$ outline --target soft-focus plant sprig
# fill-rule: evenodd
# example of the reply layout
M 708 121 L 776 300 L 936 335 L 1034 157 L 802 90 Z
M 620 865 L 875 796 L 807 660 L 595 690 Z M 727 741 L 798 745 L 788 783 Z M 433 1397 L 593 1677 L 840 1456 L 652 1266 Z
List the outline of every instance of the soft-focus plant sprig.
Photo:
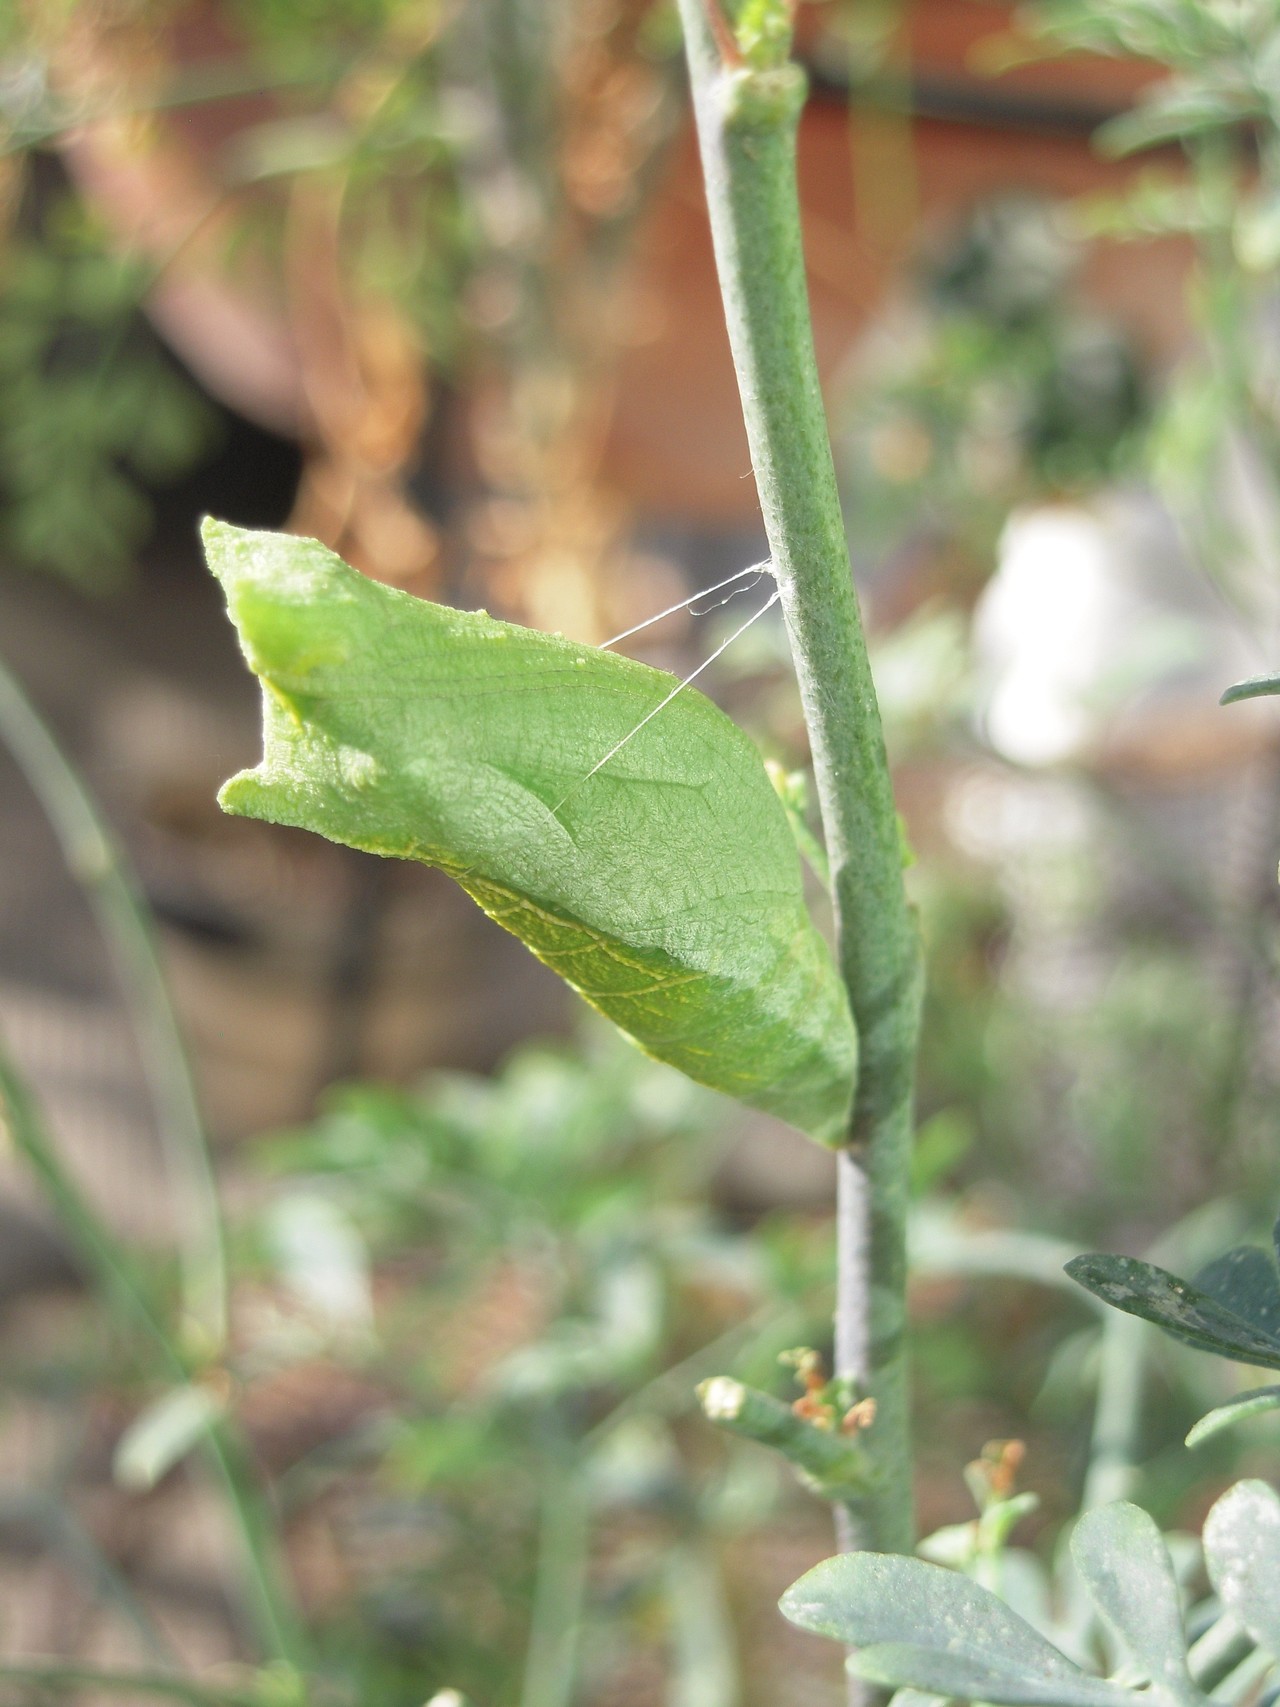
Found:
M 1149 437 L 1148 462 L 1158 487 L 1204 569 L 1252 624 L 1272 619 L 1250 526 L 1223 501 L 1226 467 L 1243 464 L 1274 515 L 1280 502 L 1280 418 L 1275 407 L 1274 354 L 1267 315 L 1280 253 L 1280 19 L 1268 0 L 1141 0 L 1045 0 L 1020 12 L 1034 51 L 1081 50 L 1154 61 L 1169 73 L 1151 84 L 1134 107 L 1102 128 L 1098 146 L 1118 158 L 1157 148 L 1181 152 L 1138 176 L 1121 195 L 1088 199 L 1077 209 L 1083 230 L 1124 240 L 1178 234 L 1194 239 L 1198 260 L 1191 300 L 1205 348 L 1175 375 Z
M 151 269 L 139 260 L 111 252 L 104 235 L 69 195 L 52 203 L 32 230 L 0 235 L 0 486 L 5 500 L 0 545 L 17 561 L 56 573 L 87 591 L 110 589 L 126 578 L 133 555 L 151 528 L 152 506 L 146 491 L 178 477 L 209 451 L 217 436 L 212 411 L 161 348 L 142 318 L 141 303 L 152 281 Z
M 1280 1497 L 1263 1482 L 1245 1481 L 1226 1491 L 1206 1519 L 1203 1542 L 1207 1571 L 1217 1597 L 1184 1620 L 1181 1585 L 1170 1549 L 1151 1516 L 1126 1501 L 1101 1506 L 1078 1518 L 1071 1535 L 1071 1561 L 1096 1617 L 1096 1629 L 1081 1652 L 1069 1623 L 1060 1622 L 1052 1605 L 1028 1606 L 1026 1616 L 964 1573 L 920 1560 L 857 1553 L 829 1560 L 806 1575 L 783 1597 L 782 1610 L 796 1625 L 852 1646 L 849 1669 L 866 1683 L 944 1698 L 1005 1703 L 1012 1707 L 1135 1707 L 1144 1700 L 1165 1707 L 1204 1707 L 1210 1686 L 1217 1701 L 1237 1705 L 1253 1698 L 1280 1661 L 1280 1619 L 1273 1589 L 1280 1567 Z

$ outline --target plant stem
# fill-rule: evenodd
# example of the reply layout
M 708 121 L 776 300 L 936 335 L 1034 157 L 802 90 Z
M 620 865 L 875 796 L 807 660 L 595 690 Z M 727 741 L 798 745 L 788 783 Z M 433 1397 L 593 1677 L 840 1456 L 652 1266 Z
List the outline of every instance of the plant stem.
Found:
M 664 1571 L 672 1676 L 667 1697 L 668 1707 L 740 1707 L 744 1694 L 739 1665 L 735 1630 L 722 1570 L 714 1547 L 681 1540 L 670 1550 Z
M 204 1355 L 217 1355 L 226 1340 L 226 1279 L 220 1211 L 208 1146 L 187 1060 L 158 960 L 147 907 L 88 791 L 10 671 L 0 661 L 0 735 L 41 804 L 57 838 L 66 866 L 85 892 L 107 942 L 133 1018 L 172 1186 L 185 1200 L 189 1228 L 181 1244 L 185 1327 L 196 1330 Z
M 544 1488 L 532 1613 L 519 1707 L 569 1707 L 576 1693 L 577 1653 L 585 1593 L 590 1527 L 589 1497 L 585 1485 L 585 1464 L 571 1460 L 551 1468 Z
M 53 1661 L 11 1662 L 0 1662 L 0 1682 L 24 1689 L 32 1696 L 46 1697 L 53 1692 L 116 1690 L 133 1695 L 151 1695 L 187 1703 L 192 1707 L 262 1707 L 263 1695 L 251 1688 L 221 1688 L 196 1683 L 176 1674 L 128 1671 Z
M 1080 1508 L 1085 1511 L 1108 1502 L 1133 1498 L 1146 1369 L 1144 1352 L 1152 1331 L 1147 1322 L 1112 1309 L 1103 1316 L 1097 1390 L 1088 1466 Z
M 862 1507 L 863 1540 L 881 1550 L 910 1551 L 914 1538 L 905 1344 L 905 1233 L 914 1074 L 922 980 L 918 934 L 904 894 L 902 849 L 880 720 L 851 570 L 812 342 L 795 176 L 796 133 L 805 90 L 803 74 L 794 64 L 728 65 L 723 59 L 703 0 L 680 0 L 716 260 L 759 496 L 803 702 L 832 876 L 840 965 L 859 1035 L 860 1067 L 848 1145 L 840 1155 L 840 1261 L 837 1279 L 837 1374 L 853 1378 L 877 1400 L 877 1418 L 865 1441 L 878 1473 L 878 1488 Z

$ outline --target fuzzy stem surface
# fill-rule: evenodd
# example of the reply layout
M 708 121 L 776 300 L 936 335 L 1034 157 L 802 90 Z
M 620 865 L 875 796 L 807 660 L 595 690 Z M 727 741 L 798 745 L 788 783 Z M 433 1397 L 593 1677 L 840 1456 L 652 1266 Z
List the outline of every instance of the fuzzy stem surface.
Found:
M 705 0 L 680 0 L 717 269 L 762 512 L 805 712 L 832 878 L 840 965 L 860 1038 L 859 1078 L 849 1137 L 840 1157 L 840 1270 L 837 1280 L 837 1373 L 854 1379 L 877 1399 L 877 1417 L 864 1442 L 877 1470 L 876 1489 L 860 1507 L 858 1540 L 883 1551 L 909 1551 L 914 1543 L 905 1335 L 906 1221 L 913 1092 L 922 981 L 918 932 L 904 893 L 902 843 L 840 506 L 813 345 L 803 256 L 796 176 L 796 140 L 806 81 L 798 65 L 726 59 Z

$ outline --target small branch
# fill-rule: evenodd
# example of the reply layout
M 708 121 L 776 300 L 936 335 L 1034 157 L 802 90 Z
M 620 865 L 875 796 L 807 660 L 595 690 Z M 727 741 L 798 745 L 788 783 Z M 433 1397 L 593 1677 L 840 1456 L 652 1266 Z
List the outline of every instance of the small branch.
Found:
M 781 1400 L 723 1375 L 704 1382 L 696 1390 L 706 1418 L 730 1432 L 780 1452 L 814 1493 L 839 1506 L 861 1501 L 874 1486 L 874 1470 L 863 1443 L 847 1435 L 818 1428 Z

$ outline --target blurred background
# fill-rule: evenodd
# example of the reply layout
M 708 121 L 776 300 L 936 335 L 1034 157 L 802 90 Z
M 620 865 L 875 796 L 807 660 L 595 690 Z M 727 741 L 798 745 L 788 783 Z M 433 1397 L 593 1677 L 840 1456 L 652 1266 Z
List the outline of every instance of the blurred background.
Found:
M 257 697 L 196 546 L 201 515 L 318 536 L 366 573 L 422 595 L 599 643 L 765 554 L 714 275 L 673 6 L 633 0 L 7 0 L 0 31 L 0 1043 L 31 1117 L 0 1158 L 0 1698 L 143 1699 L 139 1674 L 222 1679 L 216 1699 L 413 1706 L 448 1686 L 494 1707 L 806 1707 L 840 1700 L 839 1655 L 783 1627 L 772 1600 L 831 1545 L 828 1514 L 759 1449 L 713 1436 L 692 1400 L 696 1380 L 727 1371 L 790 1395 L 782 1351 L 830 1345 L 830 1159 L 788 1129 L 700 1091 L 626 1047 L 442 877 L 217 812 L 216 786 L 257 756 Z M 1232 1370 L 1099 1319 L 1059 1270 L 1081 1248 L 1150 1251 L 1179 1268 L 1266 1229 L 1278 1205 L 1277 721 L 1267 702 L 1216 708 L 1229 682 L 1280 664 L 1280 6 L 1221 0 L 828 0 L 799 8 L 799 54 L 811 76 L 799 165 L 817 346 L 930 964 L 913 1225 L 921 1520 L 927 1530 L 972 1515 L 962 1469 L 993 1439 L 1026 1442 L 1021 1482 L 1041 1497 L 1018 1542 L 1042 1561 L 1088 1486 L 1138 1493 L 1165 1523 L 1193 1527 L 1230 1475 L 1270 1460 L 1267 1426 L 1184 1453 L 1188 1423 L 1234 1388 Z M 803 813 L 806 745 L 783 633 L 770 612 L 699 680 L 750 732 Z M 747 594 L 671 617 L 626 643 L 639 657 L 687 674 L 752 612 Z

